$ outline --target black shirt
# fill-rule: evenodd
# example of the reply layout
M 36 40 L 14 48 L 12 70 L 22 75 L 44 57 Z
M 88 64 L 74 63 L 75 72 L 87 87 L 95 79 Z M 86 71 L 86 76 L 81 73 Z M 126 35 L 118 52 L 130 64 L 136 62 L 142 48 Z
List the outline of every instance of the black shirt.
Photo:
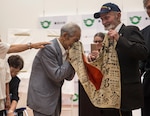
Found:
M 19 98 L 18 91 L 20 80 L 17 76 L 15 77 L 13 77 L 10 82 L 9 84 L 10 94 L 11 101 L 14 100 L 18 102 Z

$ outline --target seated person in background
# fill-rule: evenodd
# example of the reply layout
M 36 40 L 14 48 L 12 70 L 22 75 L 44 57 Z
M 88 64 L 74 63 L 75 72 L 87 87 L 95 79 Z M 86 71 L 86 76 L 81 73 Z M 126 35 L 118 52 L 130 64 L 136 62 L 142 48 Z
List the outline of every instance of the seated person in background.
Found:
M 18 55 L 12 55 L 8 58 L 8 62 L 10 69 L 11 76 L 12 78 L 9 84 L 9 88 L 11 103 L 9 110 L 6 112 L 8 113 L 7 116 L 15 116 L 13 115 L 17 106 L 17 105 L 19 98 L 18 91 L 20 80 L 18 76 L 17 75 L 22 68 L 23 68 L 24 64 L 24 62 L 22 58 Z M 16 116 L 23 116 L 23 113 L 18 113 L 18 115 Z
M 96 49 L 92 51 L 91 49 L 92 52 L 88 55 L 88 60 L 89 62 L 94 60 L 98 57 L 101 46 L 102 48 L 102 43 L 104 39 L 105 35 L 104 33 L 100 32 L 99 32 L 95 34 L 94 37 L 93 43 L 95 44 Z

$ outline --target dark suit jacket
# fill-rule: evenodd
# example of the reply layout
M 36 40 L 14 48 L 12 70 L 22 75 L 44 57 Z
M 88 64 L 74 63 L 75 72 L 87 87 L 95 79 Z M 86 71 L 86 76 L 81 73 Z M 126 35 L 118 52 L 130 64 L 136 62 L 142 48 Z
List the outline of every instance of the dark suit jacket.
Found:
M 32 109 L 43 114 L 47 115 L 51 115 L 55 110 L 61 95 L 61 88 L 63 84 L 65 78 L 67 80 L 72 80 L 74 76 L 75 72 L 73 68 L 69 62 L 67 61 L 66 60 L 63 64 L 62 53 L 58 43 L 56 39 L 55 39 L 51 41 L 51 44 L 45 46 L 45 48 L 41 49 L 37 54 L 34 59 L 31 74 L 29 84 L 27 101 L 27 105 Z
M 146 27 L 142 30 L 141 31 L 144 37 L 145 43 L 146 41 L 146 46 L 148 47 L 149 51 L 148 58 L 146 60 L 142 60 L 140 63 L 140 68 L 142 73 L 146 72 L 144 75 L 143 85 L 144 89 L 144 95 L 146 98 L 144 99 L 147 99 L 147 97 L 149 101 L 150 93 L 150 25 Z M 149 102 L 148 104 L 150 105 Z
M 148 50 L 145 45 L 143 37 L 140 32 L 138 27 L 132 26 L 127 26 L 123 25 L 119 31 L 120 37 L 117 43 L 116 49 L 118 56 L 120 66 L 121 80 L 121 109 L 124 110 L 130 110 L 140 108 L 143 106 L 143 94 L 140 76 L 139 67 L 139 60 L 144 59 L 146 58 L 148 54 Z

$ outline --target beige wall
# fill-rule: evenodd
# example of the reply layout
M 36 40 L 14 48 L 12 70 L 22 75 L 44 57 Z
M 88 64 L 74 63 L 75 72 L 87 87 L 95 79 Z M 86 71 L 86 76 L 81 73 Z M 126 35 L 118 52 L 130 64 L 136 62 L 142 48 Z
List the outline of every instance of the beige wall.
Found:
M 56 15 L 54 16 L 63 15 L 69 15 L 86 14 L 93 13 L 96 11 L 98 11 L 101 5 L 107 2 L 110 2 L 110 0 L 65 0 L 20 0 L 0 0 L 0 34 L 2 38 L 3 41 L 6 41 L 7 36 L 7 32 L 9 28 L 38 28 L 38 17 L 45 15 L 51 16 Z M 119 5 L 122 10 L 122 11 L 126 12 L 127 11 L 139 11 L 143 10 L 142 0 L 111 0 L 111 2 L 113 2 Z

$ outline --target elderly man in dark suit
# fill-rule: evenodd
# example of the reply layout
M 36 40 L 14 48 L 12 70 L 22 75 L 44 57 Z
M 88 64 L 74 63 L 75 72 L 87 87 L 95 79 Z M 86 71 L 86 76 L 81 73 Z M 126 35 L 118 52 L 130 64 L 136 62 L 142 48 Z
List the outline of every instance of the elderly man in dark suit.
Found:
M 115 49 L 117 53 L 120 69 L 121 92 L 121 105 L 119 109 L 109 108 L 103 108 L 101 111 L 101 116 L 132 116 L 132 110 L 140 108 L 143 106 L 143 94 L 141 81 L 140 77 L 139 66 L 139 60 L 145 59 L 146 58 L 148 54 L 148 50 L 145 44 L 143 37 L 140 32 L 138 27 L 132 26 L 126 26 L 120 21 L 121 17 L 121 11 L 119 7 L 116 4 L 112 3 L 107 3 L 103 5 L 102 6 L 100 10 L 100 11 L 95 13 L 94 16 L 96 18 L 100 18 L 105 29 L 109 31 L 107 33 L 110 43 L 117 42 L 116 48 Z
M 61 29 L 60 37 L 51 41 L 51 44 L 45 46 L 45 48 L 40 50 L 35 57 L 32 68 L 29 84 L 27 101 L 27 105 L 33 110 L 34 116 L 60 116 L 61 110 L 61 88 L 63 84 L 64 80 L 72 80 L 76 71 L 74 69 L 67 59 L 67 51 L 73 44 L 75 42 L 79 41 L 81 35 L 81 31 L 80 27 L 76 24 L 72 23 L 66 23 Z

